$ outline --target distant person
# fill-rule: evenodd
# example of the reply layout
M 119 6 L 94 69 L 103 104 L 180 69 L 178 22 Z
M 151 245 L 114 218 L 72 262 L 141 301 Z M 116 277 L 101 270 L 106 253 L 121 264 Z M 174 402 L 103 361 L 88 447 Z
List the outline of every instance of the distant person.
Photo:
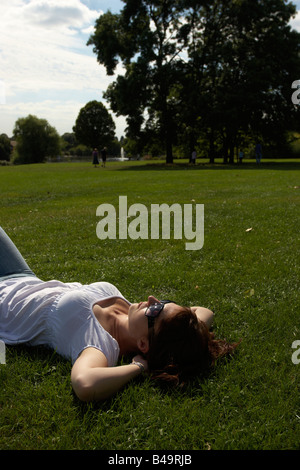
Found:
M 199 376 L 209 368 L 214 365 L 218 358 L 232 353 L 238 344 L 230 344 L 224 340 L 217 340 L 209 330 L 213 320 L 213 311 L 201 306 L 183 307 L 169 300 L 159 300 L 148 294 L 146 300 L 136 303 L 129 302 L 113 284 L 106 282 L 97 282 L 87 285 L 76 282 L 64 283 L 56 280 L 44 281 L 38 278 L 29 267 L 19 251 L 0 226 L 0 339 L 9 345 L 18 345 L 24 343 L 30 346 L 44 345 L 56 351 L 56 353 L 72 361 L 71 383 L 78 398 L 84 401 L 96 401 L 110 397 L 127 383 L 145 371 L 153 378 L 170 384 L 179 385 L 194 377 Z M 124 355 L 133 357 L 132 361 L 123 365 L 117 365 L 119 358 Z
M 257 164 L 259 165 L 261 161 L 262 155 L 262 147 L 260 143 L 258 142 L 255 149 L 256 161 Z
M 107 154 L 107 148 L 105 147 L 101 150 L 102 166 L 105 167 L 106 160 Z
M 242 162 L 244 155 L 243 151 L 240 151 L 239 154 L 239 163 L 243 163 Z
M 98 164 L 99 166 L 99 154 L 97 148 L 95 148 L 92 153 L 93 163 L 93 164 L 96 168 Z
M 193 149 L 191 157 L 191 161 L 194 165 L 196 162 L 196 158 L 197 156 L 196 151 L 197 150 Z

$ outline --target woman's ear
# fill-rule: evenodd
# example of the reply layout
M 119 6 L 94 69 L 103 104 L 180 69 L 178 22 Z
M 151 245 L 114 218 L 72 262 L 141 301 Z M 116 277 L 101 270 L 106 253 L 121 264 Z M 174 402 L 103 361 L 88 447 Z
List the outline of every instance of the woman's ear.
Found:
M 144 354 L 146 354 L 149 350 L 149 342 L 148 337 L 144 336 L 137 340 L 137 345 L 140 351 Z

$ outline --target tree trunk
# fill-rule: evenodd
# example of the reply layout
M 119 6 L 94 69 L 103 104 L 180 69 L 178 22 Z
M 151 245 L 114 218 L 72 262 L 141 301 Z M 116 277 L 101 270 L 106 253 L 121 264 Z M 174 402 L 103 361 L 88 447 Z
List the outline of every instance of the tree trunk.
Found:
M 231 141 L 230 145 L 229 162 L 230 164 L 234 164 L 234 145 Z
M 224 142 L 223 147 L 223 163 L 226 164 L 227 164 L 228 160 L 228 146 L 227 142 Z
M 166 163 L 171 163 L 172 165 L 173 161 L 172 144 L 171 140 L 167 135 L 166 144 Z
M 215 154 L 214 137 L 214 133 L 212 130 L 209 136 L 209 160 L 211 164 L 214 164 Z

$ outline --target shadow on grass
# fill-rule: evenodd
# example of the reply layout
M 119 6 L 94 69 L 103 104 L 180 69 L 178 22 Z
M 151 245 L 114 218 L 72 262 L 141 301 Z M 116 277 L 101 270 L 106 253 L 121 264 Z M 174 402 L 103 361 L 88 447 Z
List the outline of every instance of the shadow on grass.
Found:
M 71 367 L 71 362 L 65 359 L 52 349 L 44 346 L 32 346 L 25 344 L 19 344 L 15 345 L 6 345 L 7 358 L 7 362 L 19 361 L 20 359 L 24 359 L 29 365 L 46 366 L 53 366 L 57 365 L 62 364 L 67 367 Z
M 140 164 L 126 165 L 117 169 L 121 171 L 146 171 L 153 170 L 160 171 L 164 170 L 168 171 L 185 170 L 195 171 L 208 170 L 255 170 L 259 171 L 266 170 L 286 170 L 290 171 L 295 170 L 300 170 L 300 162 L 296 161 L 295 162 L 291 161 L 285 162 L 281 161 L 277 162 L 271 161 L 266 161 L 258 165 L 254 162 L 245 162 L 241 164 L 207 163 L 202 163 L 200 162 L 195 165 L 190 164 L 186 162 L 177 162 L 170 164 L 158 161 L 156 162 L 141 162 Z
M 202 394 L 208 380 L 212 380 L 216 375 L 216 368 L 212 368 L 201 375 L 192 378 L 184 384 L 177 386 L 173 386 L 157 381 L 146 375 L 142 375 L 138 377 L 133 381 L 128 383 L 114 395 L 102 401 L 96 402 L 82 402 L 74 395 L 74 404 L 77 408 L 80 414 L 81 418 L 85 418 L 87 414 L 99 411 L 104 412 L 109 412 L 112 410 L 122 409 L 123 404 L 127 402 L 134 403 L 137 397 L 147 397 L 150 401 L 152 396 L 162 400 L 166 397 L 170 398 L 175 401 L 182 402 L 187 399 L 198 396 Z

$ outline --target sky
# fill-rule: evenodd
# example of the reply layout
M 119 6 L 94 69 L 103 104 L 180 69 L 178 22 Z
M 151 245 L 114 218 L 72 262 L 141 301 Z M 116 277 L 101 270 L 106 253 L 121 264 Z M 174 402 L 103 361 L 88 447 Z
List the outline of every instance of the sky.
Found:
M 107 77 L 105 68 L 98 63 L 92 47 L 85 45 L 94 29 L 96 19 L 108 10 L 118 14 L 125 4 L 120 0 L 1 0 L 0 5 L 0 134 L 4 133 L 11 137 L 16 120 L 31 114 L 47 120 L 61 135 L 72 130 L 80 109 L 93 100 L 102 101 L 110 112 L 108 103 L 103 100 L 103 93 L 114 79 L 113 75 Z M 116 126 L 116 134 L 119 139 L 124 134 L 126 123 L 124 117 L 113 116 Z M 292 27 L 300 32 L 300 0 L 292 2 L 297 5 L 298 15 L 292 22 Z

